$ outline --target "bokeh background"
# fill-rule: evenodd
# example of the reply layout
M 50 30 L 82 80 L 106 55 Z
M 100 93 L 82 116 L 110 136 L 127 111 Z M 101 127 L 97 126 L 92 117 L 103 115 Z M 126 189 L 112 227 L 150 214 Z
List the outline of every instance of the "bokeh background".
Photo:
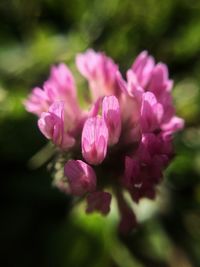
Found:
M 41 267 L 183 267 L 200 267 L 200 64 L 200 1 L 196 0 L 138 0 L 29 0 L 0 0 L 0 7 L 0 147 L 0 160 L 1 164 L 0 179 L 0 245 L 0 265 L 6 267 Z M 131 64 L 134 58 L 141 50 L 146 49 L 155 56 L 156 60 L 166 62 L 170 70 L 170 76 L 176 81 L 173 94 L 179 116 L 186 120 L 186 129 L 175 137 L 176 157 L 166 172 L 164 182 L 160 189 L 160 196 L 151 203 L 143 201 L 138 210 L 138 215 L 141 222 L 137 230 L 126 237 L 120 237 L 116 231 L 117 214 L 114 207 L 107 219 L 97 215 L 89 216 L 84 215 L 82 206 L 72 210 L 73 201 L 51 186 L 51 177 L 47 169 L 48 156 L 50 152 L 45 140 L 37 129 L 35 117 L 25 111 L 22 103 L 26 96 L 35 85 L 40 85 L 48 77 L 50 65 L 63 61 L 73 69 L 79 78 L 74 63 L 75 54 L 89 47 L 104 51 L 118 63 L 123 74 Z

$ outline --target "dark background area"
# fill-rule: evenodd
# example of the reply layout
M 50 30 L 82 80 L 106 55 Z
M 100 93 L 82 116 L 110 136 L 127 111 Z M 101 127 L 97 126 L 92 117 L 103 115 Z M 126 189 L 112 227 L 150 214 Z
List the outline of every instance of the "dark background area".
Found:
M 49 267 L 102 267 L 169 267 L 200 267 L 200 93 L 200 1 L 168 0 L 163 1 L 149 0 L 123 0 L 98 1 L 80 0 L 1 0 L 0 5 L 1 26 L 0 31 L 0 160 L 1 164 L 0 187 L 0 210 L 1 214 L 0 225 L 0 266 L 22 267 L 26 266 Z M 146 49 L 159 61 L 165 62 L 169 66 L 170 76 L 176 82 L 173 93 L 178 115 L 186 120 L 186 129 L 175 137 L 176 157 L 166 172 L 159 199 L 149 204 L 145 202 L 138 212 L 142 222 L 136 231 L 126 237 L 119 237 L 116 231 L 117 216 L 115 210 L 106 219 L 97 215 L 85 216 L 83 207 L 77 207 L 71 213 L 72 199 L 52 187 L 50 174 L 47 170 L 47 165 L 49 150 L 45 140 L 38 130 L 35 117 L 24 110 L 23 101 L 33 86 L 40 85 L 48 77 L 50 65 L 63 61 L 71 67 L 77 77 L 79 90 L 82 82 L 75 67 L 74 60 L 76 53 L 89 48 L 104 51 L 118 63 L 123 74 L 128 69 L 139 52 Z

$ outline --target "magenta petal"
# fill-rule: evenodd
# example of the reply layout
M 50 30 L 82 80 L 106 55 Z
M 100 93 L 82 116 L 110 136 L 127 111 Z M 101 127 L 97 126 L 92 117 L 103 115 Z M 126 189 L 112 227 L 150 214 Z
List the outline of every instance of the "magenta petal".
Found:
M 48 112 L 53 114 L 57 116 L 58 118 L 63 119 L 64 113 L 64 102 L 62 101 L 56 101 L 58 102 L 54 102 L 50 107 L 48 111 Z
M 49 104 L 48 99 L 48 98 L 45 93 L 41 88 L 37 87 L 33 89 L 31 93 L 28 97 L 28 98 L 24 103 L 25 107 L 27 111 L 35 114 L 39 116 L 43 113 L 42 112 L 48 111 Z
M 62 142 L 62 149 L 65 150 L 66 150 L 74 146 L 75 142 L 75 138 L 66 133 L 63 135 Z
M 83 76 L 88 80 L 90 87 L 92 95 L 93 100 L 95 100 L 104 95 L 106 95 L 117 94 L 118 88 L 117 83 L 117 79 L 116 75 L 118 68 L 118 66 L 114 63 L 112 59 L 108 57 L 103 53 L 100 52 L 98 53 L 91 49 L 89 49 L 83 54 L 78 54 L 76 58 L 76 64 L 78 69 Z
M 135 60 L 132 66 L 132 69 L 136 76 L 139 84 L 140 84 L 142 88 L 145 88 L 147 86 L 151 76 L 155 63 L 153 57 L 149 56 L 147 52 L 148 51 L 142 51 Z
M 134 159 L 131 158 L 126 156 L 125 161 L 125 170 L 124 177 L 122 179 L 122 184 L 128 189 L 130 189 L 134 187 L 135 186 L 139 186 L 141 182 L 140 179 L 140 166 L 138 160 Z
M 43 135 L 48 139 L 51 139 L 53 134 L 53 132 L 54 118 L 47 112 L 43 112 L 40 117 L 38 121 L 38 126 Z
M 96 165 L 100 164 L 104 159 L 106 156 L 107 151 L 108 135 L 108 130 L 106 125 L 104 121 L 100 116 L 95 116 L 97 117 L 89 118 L 87 119 L 84 125 L 82 133 L 82 153 L 84 158 L 88 163 Z
M 68 179 L 69 184 L 71 191 L 72 194 L 75 195 L 80 196 L 88 192 L 91 192 L 95 190 L 96 186 L 96 177 L 95 173 L 92 168 L 87 164 L 84 162 L 80 160 L 69 160 L 65 165 L 64 172 Z
M 119 104 L 118 99 L 114 96 L 107 96 L 109 97 L 104 97 L 102 105 L 102 114 L 107 126 L 109 134 L 109 143 L 112 145 L 117 143 L 119 139 L 121 132 L 121 116 Z
M 152 75 L 148 86 L 148 90 L 152 92 L 158 97 L 162 94 L 166 92 L 170 92 L 173 84 L 173 81 L 169 80 L 168 75 L 169 77 L 168 70 L 168 69 L 166 65 L 162 63 L 158 63 L 155 67 L 153 71 L 152 70 Z
M 155 130 L 160 128 L 161 121 L 163 116 L 163 111 L 164 113 L 163 107 L 161 104 L 157 102 L 156 98 L 153 93 L 149 92 L 147 92 L 143 94 L 143 97 L 141 109 L 141 124 L 143 132 L 152 132 Z
M 55 93 L 60 100 L 64 100 L 64 98 L 70 95 L 72 97 L 76 97 L 76 93 L 75 82 L 72 74 L 68 67 L 63 63 L 62 63 L 57 66 L 53 66 L 51 69 L 51 73 L 49 78 L 49 82 L 56 87 L 56 91 Z
M 183 119 L 176 116 L 173 116 L 169 122 L 162 125 L 162 130 L 164 131 L 165 135 L 168 134 L 169 134 L 169 135 L 174 133 L 182 129 L 183 129 L 184 125 L 184 121 Z
M 95 192 L 88 195 L 87 200 L 87 207 L 86 212 L 90 213 L 95 211 L 99 211 L 100 212 L 104 215 L 108 214 L 110 210 L 110 206 L 111 200 L 112 197 L 110 193 L 106 192 L 101 192 L 101 191 L 99 192 Z
M 61 149 L 65 150 L 73 146 L 76 140 L 67 133 L 65 133 L 64 126 L 64 103 L 61 101 L 58 102 L 56 102 L 50 106 L 49 111 L 47 112 L 42 113 L 42 114 L 38 121 L 38 126 L 40 130 L 46 138 L 50 139 L 53 143 Z
M 101 106 L 102 98 L 98 98 L 93 104 L 90 110 L 89 109 L 88 117 L 96 117 L 98 114 Z
M 119 86 L 119 87 L 123 93 L 127 93 L 128 92 L 127 89 L 127 84 L 125 80 L 123 78 L 119 70 L 118 72 L 117 70 L 116 75 L 117 82 Z

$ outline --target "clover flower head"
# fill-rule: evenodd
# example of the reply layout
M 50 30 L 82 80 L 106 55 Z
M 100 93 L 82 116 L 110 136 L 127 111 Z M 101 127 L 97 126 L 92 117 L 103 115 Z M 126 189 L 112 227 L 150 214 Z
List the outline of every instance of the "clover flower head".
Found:
M 87 108 L 83 109 L 79 106 L 75 81 L 69 68 L 63 63 L 51 68 L 50 76 L 41 88 L 35 87 L 25 102 L 26 110 L 38 115 L 38 126 L 42 134 L 54 144 L 56 154 L 62 156 L 64 174 L 59 181 L 55 180 L 54 184 L 63 191 L 74 196 L 85 197 L 86 201 L 86 213 L 97 211 L 105 215 L 110 212 L 110 205 L 112 197 L 116 197 L 121 218 L 118 229 L 124 234 L 137 225 L 136 216 L 124 197 L 124 191 L 128 192 L 134 202 L 138 203 L 142 197 L 153 199 L 156 195 L 156 189 L 163 176 L 163 172 L 170 162 L 173 155 L 172 139 L 174 133 L 183 128 L 184 120 L 176 116 L 171 93 L 173 82 L 169 78 L 168 67 L 164 64 L 155 62 L 154 58 L 145 51 L 139 54 L 126 74 L 126 81 L 122 76 L 116 63 L 104 53 L 94 51 L 90 49 L 84 53 L 76 55 L 76 64 L 79 71 L 87 81 L 90 92 L 90 101 Z

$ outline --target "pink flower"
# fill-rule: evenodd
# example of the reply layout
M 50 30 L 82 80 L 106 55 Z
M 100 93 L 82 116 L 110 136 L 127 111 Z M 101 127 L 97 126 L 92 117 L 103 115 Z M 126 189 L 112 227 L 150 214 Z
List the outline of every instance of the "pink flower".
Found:
M 131 158 L 127 156 L 125 159 L 125 171 L 124 176 L 122 181 L 124 186 L 129 189 L 130 189 L 134 186 L 136 187 L 140 187 L 141 185 L 140 172 L 140 168 L 139 161 L 135 159 L 131 159 Z
M 105 215 L 108 213 L 109 213 L 110 209 L 111 198 L 112 198 L 111 194 L 107 192 L 103 192 L 99 191 L 100 192 L 95 192 L 88 195 L 87 200 L 87 207 L 86 212 L 89 213 L 96 211 L 98 211 Z
M 100 164 L 104 159 L 105 158 L 107 153 L 108 135 L 108 130 L 106 124 L 103 119 L 99 116 L 95 116 L 97 117 L 89 118 L 87 119 L 84 125 L 82 133 L 82 153 L 84 158 L 87 162 L 91 164 L 96 165 Z
M 165 155 L 169 155 L 168 156 L 172 154 L 172 147 L 171 140 L 168 140 L 164 139 L 162 135 L 158 134 L 150 133 L 146 133 L 148 134 L 143 134 L 142 137 L 140 144 L 136 153 L 140 158 L 141 160 L 146 162 L 150 160 L 151 159 L 153 155 L 161 154 Z
M 44 112 L 48 110 L 49 106 L 49 100 L 47 96 L 43 90 L 41 88 L 37 87 L 35 88 L 34 88 L 32 92 L 28 97 L 28 99 L 24 102 L 26 110 L 29 112 L 36 114 L 38 116 L 40 116 L 42 112 Z
M 153 93 L 149 92 L 145 92 L 142 97 L 141 114 L 141 123 L 142 131 L 145 132 L 152 132 L 156 130 L 159 130 L 163 115 L 164 112 L 163 107 L 160 103 L 157 102 L 156 98 Z
M 55 175 L 54 183 L 62 192 L 76 196 L 86 196 L 87 207 L 85 212 L 97 211 L 105 215 L 110 211 L 111 194 L 105 191 L 108 185 L 117 199 L 120 217 L 119 231 L 124 234 L 132 230 L 138 224 L 133 208 L 129 206 L 125 198 L 124 191 L 129 193 L 133 202 L 137 203 L 144 197 L 151 199 L 156 198 L 156 189 L 162 178 L 165 169 L 173 158 L 173 134 L 184 127 L 184 120 L 176 116 L 171 93 L 173 81 L 169 79 L 168 67 L 162 63 L 155 63 L 154 58 L 144 51 L 138 56 L 131 67 L 126 73 L 126 81 L 122 76 L 113 60 L 103 53 L 99 53 L 89 49 L 83 54 L 78 54 L 76 58 L 76 65 L 81 74 L 87 79 L 89 88 L 91 92 L 91 99 L 86 99 L 88 106 L 86 110 L 82 110 L 78 103 L 75 83 L 72 73 L 66 65 L 60 64 L 51 68 L 50 76 L 44 84 L 43 89 L 36 87 L 25 102 L 26 109 L 39 117 L 38 122 L 39 129 L 47 139 L 51 140 L 57 148 L 54 165 L 55 173 L 58 169 L 58 175 Z M 60 175 L 64 167 L 64 176 Z
M 133 70 L 129 69 L 131 70 L 128 70 L 126 75 L 127 77 L 127 90 L 128 94 L 136 99 L 139 104 L 141 104 L 142 98 L 143 93 L 144 95 L 144 90 L 139 83 L 137 83 L 135 74 L 134 74 Z
M 64 98 L 69 96 L 73 98 L 76 98 L 76 91 L 75 82 L 72 74 L 68 67 L 64 64 L 62 63 L 57 66 L 52 66 L 50 76 L 48 82 L 52 83 L 56 90 L 48 97 L 53 97 L 57 96 L 58 98 L 62 98 L 59 100 L 64 100 Z M 55 101 L 55 99 L 51 99 L 54 101 Z
M 176 116 L 173 116 L 167 123 L 163 124 L 162 125 L 162 130 L 163 130 L 165 135 L 170 135 L 174 133 L 179 130 L 183 129 L 184 125 L 184 120 Z
M 158 99 L 162 96 L 163 93 L 172 91 L 171 90 L 173 85 L 173 81 L 169 79 L 168 69 L 166 65 L 162 63 L 158 63 L 154 68 L 148 85 L 148 90 L 154 93 Z
M 102 105 L 102 114 L 107 126 L 109 134 L 109 143 L 112 145 L 117 143 L 119 139 L 121 132 L 121 117 L 119 104 L 118 99 L 114 96 L 106 96 L 108 97 L 104 97 Z
M 134 201 L 138 202 L 140 198 L 144 197 L 153 198 L 155 195 L 155 187 L 158 183 L 162 177 L 163 170 L 165 169 L 169 162 L 172 155 L 172 150 L 171 141 L 163 139 L 162 135 L 156 135 L 151 133 L 149 134 L 143 134 L 141 142 L 135 154 L 135 158 L 126 157 L 125 162 L 125 171 L 124 176 L 122 180 L 123 185 L 128 189 Z
M 117 94 L 118 92 L 118 85 L 116 79 L 116 73 L 118 69 L 118 66 L 114 63 L 112 59 L 108 57 L 103 53 L 98 53 L 91 49 L 89 49 L 83 54 L 78 54 L 76 58 L 76 64 L 78 69 L 83 76 L 88 80 L 92 95 L 93 100 L 95 100 L 102 96 L 106 95 L 110 95 Z
M 64 126 L 64 103 L 62 102 L 55 102 L 55 103 L 51 105 L 48 112 L 43 112 L 40 117 L 38 121 L 38 126 L 40 130 L 46 138 L 52 140 L 53 143 L 62 149 L 65 150 L 73 146 L 75 142 L 74 138 L 67 133 L 65 133 Z
M 127 156 L 125 163 L 125 175 L 122 182 L 123 184 L 131 194 L 132 198 L 135 202 L 138 202 L 142 197 L 153 198 L 155 197 L 155 187 L 157 183 L 157 178 L 155 181 L 154 173 L 152 173 L 152 161 L 148 163 L 144 163 L 141 161 L 132 159 L 128 157 Z M 156 165 L 158 166 L 153 165 L 158 169 L 155 169 L 160 171 L 160 165 Z M 153 171 L 155 171 L 154 167 Z
M 152 56 L 149 56 L 147 51 L 144 51 L 140 53 L 135 60 L 131 68 L 134 73 L 136 77 L 136 82 L 143 88 L 145 88 L 148 84 L 150 80 L 155 64 L 154 59 Z
M 49 78 L 44 84 L 43 89 L 35 88 L 29 96 L 28 100 L 25 103 L 26 109 L 30 112 L 34 113 L 39 116 L 40 116 L 42 112 L 47 112 L 50 106 L 56 101 L 63 101 L 67 103 L 65 106 L 65 113 L 71 118 L 72 124 L 76 120 L 80 118 L 81 113 L 77 102 L 76 95 L 76 89 L 74 79 L 71 72 L 65 64 L 59 64 L 61 65 L 51 67 L 51 73 Z
M 64 171 L 64 172 L 67 177 L 69 184 L 71 192 L 73 195 L 80 196 L 84 195 L 86 193 L 94 191 L 96 187 L 96 175 L 92 168 L 87 164 L 84 162 L 80 160 L 70 160 L 65 164 Z
M 131 144 L 139 141 L 141 137 L 141 127 L 140 122 L 141 110 L 140 112 L 141 106 L 142 96 L 144 92 L 144 91 L 138 84 L 136 87 L 135 80 L 135 75 L 134 75 L 132 70 L 128 70 L 127 73 L 127 82 L 125 81 L 124 80 L 119 72 L 117 72 L 117 78 L 119 86 L 121 89 L 122 93 L 119 98 L 119 103 L 121 112 L 122 128 L 127 130 L 123 130 L 121 140 L 122 140 L 127 144 Z

